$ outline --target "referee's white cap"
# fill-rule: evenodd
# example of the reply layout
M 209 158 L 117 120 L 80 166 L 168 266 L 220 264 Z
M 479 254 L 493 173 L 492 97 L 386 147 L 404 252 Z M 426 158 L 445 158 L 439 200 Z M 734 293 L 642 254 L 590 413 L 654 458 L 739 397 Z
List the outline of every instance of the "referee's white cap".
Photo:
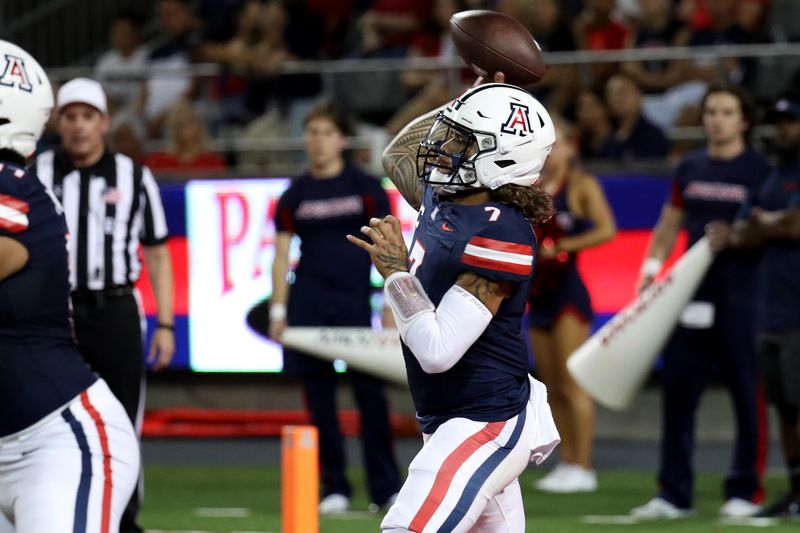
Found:
M 57 108 L 61 109 L 68 105 L 76 103 L 81 103 L 89 105 L 96 108 L 102 113 L 107 113 L 107 101 L 106 96 L 101 84 L 97 81 L 87 78 L 76 78 L 66 83 L 59 89 L 57 97 Z

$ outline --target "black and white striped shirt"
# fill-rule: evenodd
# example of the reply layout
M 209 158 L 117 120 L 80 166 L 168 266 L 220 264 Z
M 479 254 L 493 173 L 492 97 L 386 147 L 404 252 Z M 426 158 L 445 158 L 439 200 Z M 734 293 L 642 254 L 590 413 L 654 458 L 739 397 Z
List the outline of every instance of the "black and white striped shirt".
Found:
M 142 268 L 138 253 L 139 244 L 146 246 L 158 245 L 167 241 L 168 231 L 158 186 L 150 170 L 135 163 L 127 156 L 106 151 L 98 162 L 91 166 L 77 169 L 62 148 L 40 154 L 36 159 L 33 170 L 45 186 L 51 189 L 63 206 L 70 235 L 70 282 L 73 290 L 98 290 L 130 285 L 139 278 Z

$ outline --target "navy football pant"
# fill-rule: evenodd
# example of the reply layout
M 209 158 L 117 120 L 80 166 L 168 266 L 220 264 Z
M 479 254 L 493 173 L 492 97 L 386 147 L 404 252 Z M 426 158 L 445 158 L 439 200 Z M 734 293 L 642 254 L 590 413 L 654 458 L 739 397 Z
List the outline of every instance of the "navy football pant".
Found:
M 766 439 L 765 405 L 757 391 L 757 370 L 754 349 L 754 333 L 750 310 L 746 303 L 727 302 L 716 307 L 715 325 L 708 329 L 690 329 L 681 326 L 677 327 L 665 350 L 663 373 L 663 418 L 659 478 L 661 496 L 681 508 L 692 507 L 693 491 L 692 455 L 695 437 L 695 417 L 700 397 L 711 374 L 717 370 L 730 393 L 736 420 L 735 447 L 731 467 L 724 484 L 725 499 L 736 498 L 759 502 L 764 498 L 761 483 L 765 459 Z
M 361 418 L 361 440 L 369 493 L 373 502 L 382 505 L 400 489 L 399 471 L 395 460 L 388 414 L 388 407 L 383 384 L 380 380 L 353 370 L 347 370 Z M 323 371 L 305 376 L 303 383 L 306 401 L 313 423 L 318 429 L 321 470 L 324 495 L 336 493 L 351 496 L 352 490 L 346 476 L 346 461 L 345 444 L 338 421 L 336 403 L 336 386 L 338 377 L 330 364 Z
M 352 489 L 346 477 L 346 463 L 345 442 L 337 419 L 336 388 L 340 378 L 330 362 L 289 349 L 284 349 L 284 373 L 302 381 L 306 403 L 313 423 L 318 429 L 323 496 L 336 493 L 351 496 Z M 351 369 L 347 371 L 361 419 L 361 440 L 369 492 L 372 502 L 381 505 L 400 489 L 400 476 L 394 454 L 389 419 L 389 409 L 382 381 Z M 358 295 L 351 292 L 325 291 L 316 280 L 299 280 L 292 286 L 288 306 L 288 325 L 297 326 L 370 327 L 371 317 L 368 294 Z

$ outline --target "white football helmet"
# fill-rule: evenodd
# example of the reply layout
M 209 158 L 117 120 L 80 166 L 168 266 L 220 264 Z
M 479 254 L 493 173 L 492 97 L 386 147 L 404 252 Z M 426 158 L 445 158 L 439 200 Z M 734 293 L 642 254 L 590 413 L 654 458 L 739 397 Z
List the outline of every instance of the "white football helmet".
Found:
M 538 180 L 542 168 L 555 140 L 555 132 L 552 120 L 545 108 L 525 90 L 513 85 L 494 83 L 476 86 L 464 93 L 437 114 L 436 119 L 425 138 L 421 141 L 417 157 L 418 174 L 421 180 L 437 186 L 444 192 L 452 193 L 472 188 L 496 189 L 507 184 L 530 186 Z
M 21 48 L 7 41 L 0 40 L 0 149 L 9 149 L 27 158 L 34 152 L 54 104 L 53 94 L 49 80 L 43 69 L 33 57 Z

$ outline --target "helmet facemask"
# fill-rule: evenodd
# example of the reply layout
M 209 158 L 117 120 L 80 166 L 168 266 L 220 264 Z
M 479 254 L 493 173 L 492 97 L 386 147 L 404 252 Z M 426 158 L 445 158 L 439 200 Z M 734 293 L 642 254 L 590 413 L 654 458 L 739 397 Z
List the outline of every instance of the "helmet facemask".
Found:
M 493 150 L 496 145 L 493 135 L 478 133 L 446 117 L 440 111 L 427 134 L 420 144 L 417 155 L 417 172 L 421 181 L 432 185 L 446 193 L 453 193 L 467 189 L 483 188 L 477 178 L 475 167 L 475 159 L 484 152 Z

